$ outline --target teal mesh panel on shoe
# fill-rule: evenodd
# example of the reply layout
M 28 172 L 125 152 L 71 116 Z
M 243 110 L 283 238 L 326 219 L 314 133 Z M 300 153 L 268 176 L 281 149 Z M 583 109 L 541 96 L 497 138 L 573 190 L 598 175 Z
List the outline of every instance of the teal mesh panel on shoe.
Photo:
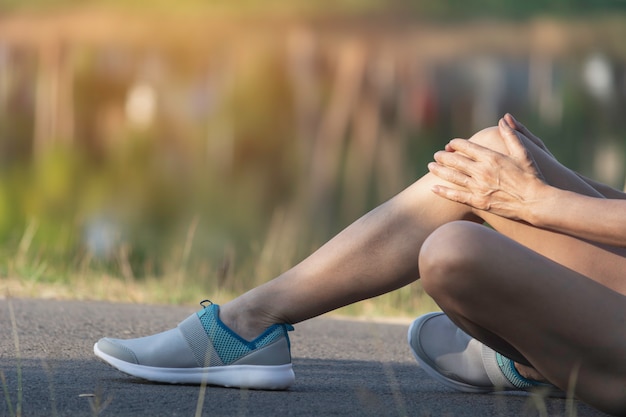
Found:
M 505 357 L 499 353 L 496 352 L 496 358 L 498 365 L 505 376 L 515 387 L 522 389 L 527 389 L 533 387 L 545 385 L 536 381 L 530 380 L 520 375 L 518 371 L 515 369 L 514 362 L 510 359 Z
M 257 349 L 269 344 L 283 336 L 287 335 L 282 325 L 274 325 L 268 328 L 264 333 L 254 340 L 249 342 L 239 336 L 223 324 L 219 318 L 219 306 L 213 304 L 198 312 L 198 316 L 207 334 L 211 340 L 215 351 L 225 366 Z

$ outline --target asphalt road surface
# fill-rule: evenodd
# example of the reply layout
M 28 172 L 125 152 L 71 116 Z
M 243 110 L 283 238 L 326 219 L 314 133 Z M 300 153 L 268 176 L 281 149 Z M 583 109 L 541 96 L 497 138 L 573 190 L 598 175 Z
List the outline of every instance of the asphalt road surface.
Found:
M 196 309 L 182 307 L 117 304 L 94 302 L 0 299 L 0 416 L 294 416 L 605 416 L 580 402 L 557 399 L 543 399 L 533 395 L 513 394 L 501 395 L 465 394 L 452 391 L 429 378 L 413 360 L 406 342 L 407 325 L 375 323 L 319 318 L 297 325 L 291 336 L 296 383 L 287 391 L 271 392 L 209 387 L 204 390 L 196 386 L 154 384 L 127 376 L 98 360 L 92 352 L 94 342 L 104 336 L 128 338 L 141 336 L 172 328 Z M 12 310 L 16 325 L 12 325 Z

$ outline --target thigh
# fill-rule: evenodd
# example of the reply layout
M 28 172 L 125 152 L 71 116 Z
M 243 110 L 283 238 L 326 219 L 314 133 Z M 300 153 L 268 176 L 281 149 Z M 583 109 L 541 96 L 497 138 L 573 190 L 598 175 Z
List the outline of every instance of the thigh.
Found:
M 438 233 L 446 234 L 439 243 L 449 242 L 439 248 L 449 250 L 448 257 L 453 266 L 439 270 L 443 284 L 435 298 L 455 322 L 479 339 L 489 339 L 490 335 L 496 336 L 516 349 L 546 378 L 563 389 L 567 389 L 572 377 L 576 377 L 576 394 L 593 405 L 614 403 L 626 407 L 626 296 L 617 292 L 494 231 L 474 224 L 460 222 L 444 226 Z

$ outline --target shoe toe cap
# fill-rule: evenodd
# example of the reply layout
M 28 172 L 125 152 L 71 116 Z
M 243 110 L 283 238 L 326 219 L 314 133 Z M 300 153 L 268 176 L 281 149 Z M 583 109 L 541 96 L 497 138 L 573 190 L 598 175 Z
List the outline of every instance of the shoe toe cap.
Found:
M 123 344 L 123 340 L 107 338 L 101 338 L 97 343 L 97 347 L 99 351 L 105 354 L 128 363 L 138 364 L 139 362 L 136 356 L 132 350 Z
M 119 360 L 130 363 L 145 366 L 164 368 L 190 368 L 199 366 L 192 351 L 180 332 L 178 327 L 155 335 L 134 339 L 127 340 L 106 338 L 100 340 L 97 344 L 98 349 L 102 352 Z

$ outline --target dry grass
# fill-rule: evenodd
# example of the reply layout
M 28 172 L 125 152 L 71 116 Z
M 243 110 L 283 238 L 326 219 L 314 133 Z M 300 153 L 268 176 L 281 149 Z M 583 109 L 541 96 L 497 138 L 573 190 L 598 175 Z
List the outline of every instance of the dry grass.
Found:
M 163 272 L 158 275 L 137 277 L 129 260 L 129 247 L 122 246 L 116 259 L 116 273 L 105 270 L 88 254 L 74 261 L 66 261 L 43 254 L 32 243 L 37 230 L 37 223 L 32 221 L 26 229 L 14 255 L 7 259 L 5 275 L 0 271 L 0 297 L 29 298 L 69 300 L 90 300 L 131 303 L 186 305 L 196 305 L 200 300 L 207 299 L 222 304 L 238 295 L 271 279 L 298 262 L 301 256 L 293 242 L 300 242 L 300 236 L 311 233 L 299 212 L 277 210 L 271 218 L 266 235 L 257 244 L 253 254 L 235 264 L 235 253 L 227 253 L 222 263 L 215 261 L 203 270 L 190 266 L 191 253 L 195 250 L 194 242 L 197 226 L 197 218 L 192 221 L 185 236 L 176 247 L 181 248 L 181 253 L 168 255 L 167 260 L 161 260 Z M 370 319 L 407 319 L 439 308 L 417 282 L 393 292 L 339 309 L 331 314 Z M 311 251 L 319 245 L 310 243 Z
M 222 304 L 238 295 L 225 290 L 209 291 L 200 284 L 185 280 L 181 283 L 180 278 L 147 278 L 140 281 L 128 280 L 101 273 L 101 275 L 78 275 L 65 282 L 41 282 L 18 278 L 1 278 L 0 283 L 0 299 L 9 297 L 18 298 L 30 298 L 64 300 L 86 300 L 133 303 L 184 305 L 195 305 L 202 299 L 208 298 Z M 377 321 L 397 321 L 404 322 L 426 312 L 439 310 L 434 301 L 419 288 L 419 284 L 414 284 L 397 291 L 341 308 L 328 314 L 334 316 L 356 318 Z

